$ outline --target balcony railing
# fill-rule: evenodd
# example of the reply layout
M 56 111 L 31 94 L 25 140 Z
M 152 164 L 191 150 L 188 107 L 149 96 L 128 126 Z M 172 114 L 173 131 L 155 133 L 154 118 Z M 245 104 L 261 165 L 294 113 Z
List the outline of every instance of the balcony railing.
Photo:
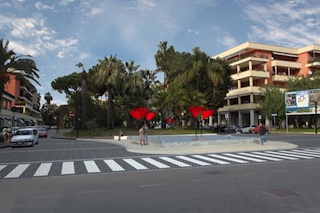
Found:
M 247 86 L 249 87 L 245 87 L 238 89 L 234 89 L 229 91 L 226 96 L 228 97 L 241 95 L 254 93 L 255 94 L 259 94 L 260 92 L 260 87 L 258 86 Z
M 276 60 L 272 61 L 272 67 L 276 67 L 275 66 L 279 67 L 292 68 L 301 69 L 301 63 L 299 62 L 286 61 L 282 60 Z
M 242 72 L 231 75 L 231 76 L 233 80 L 236 80 L 252 77 L 256 79 L 259 78 L 268 78 L 270 77 L 270 73 L 267 71 L 260 71 L 252 70 L 248 70 L 246 71 L 242 71 Z

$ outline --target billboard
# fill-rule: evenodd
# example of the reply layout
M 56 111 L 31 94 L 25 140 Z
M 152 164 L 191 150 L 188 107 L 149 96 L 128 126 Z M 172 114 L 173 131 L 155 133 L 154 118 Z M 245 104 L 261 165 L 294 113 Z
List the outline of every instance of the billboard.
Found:
M 313 89 L 311 90 L 296 91 L 290 92 L 286 92 L 285 95 L 285 102 L 287 114 L 315 114 L 315 103 L 320 103 L 320 89 Z

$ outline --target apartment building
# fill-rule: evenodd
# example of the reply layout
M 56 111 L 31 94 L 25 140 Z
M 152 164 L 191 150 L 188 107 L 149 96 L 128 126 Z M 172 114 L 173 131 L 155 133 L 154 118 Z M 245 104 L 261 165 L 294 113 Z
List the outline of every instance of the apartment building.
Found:
M 265 84 L 278 84 L 282 89 L 290 77 L 296 77 L 302 75 L 307 75 L 311 74 L 320 68 L 320 45 L 311 45 L 300 48 L 292 48 L 248 42 L 247 42 L 212 57 L 229 60 L 232 71 L 232 78 L 234 81 L 232 88 L 226 95 L 224 107 L 218 109 L 215 119 L 215 123 L 231 125 L 236 124 L 242 126 L 257 125 L 262 118 L 258 110 L 257 99 L 260 95 L 260 87 Z M 267 120 L 263 120 L 267 125 L 272 126 L 272 122 Z
M 23 79 L 20 79 L 16 76 L 10 74 L 10 81 L 6 83 L 4 93 L 2 97 L 2 109 L 0 114 L 1 126 L 23 126 L 36 125 L 42 121 L 40 113 L 40 95 L 37 91 L 35 87 L 30 82 Z

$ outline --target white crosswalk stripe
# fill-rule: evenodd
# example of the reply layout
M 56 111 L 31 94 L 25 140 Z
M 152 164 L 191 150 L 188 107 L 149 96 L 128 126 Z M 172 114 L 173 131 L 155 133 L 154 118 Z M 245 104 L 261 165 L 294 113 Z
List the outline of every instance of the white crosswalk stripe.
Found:
M 236 159 L 229 157 L 216 154 L 209 154 L 209 156 L 225 160 L 238 163 L 242 164 L 249 163 L 248 161 L 240 160 L 241 159 Z
M 307 156 L 311 157 L 311 160 L 313 158 L 320 157 L 319 153 L 318 155 L 310 153 L 301 152 L 291 151 L 282 151 L 282 152 L 286 153 L 299 154 L 297 155 Z
M 151 158 L 143 158 L 141 159 L 157 167 L 158 168 L 170 168 L 170 166 L 166 165 Z
M 271 151 L 267 151 L 267 153 L 279 154 L 291 157 L 299 158 L 310 159 L 315 159 L 312 157 L 308 157 L 295 154 L 292 154 L 286 153 L 282 151 L 277 152 Z
M 84 164 L 89 174 L 90 173 L 99 173 L 100 171 L 100 170 L 94 161 L 84 161 Z
M 187 161 L 197 164 L 203 166 L 207 166 L 211 165 L 211 164 L 201 161 L 188 157 L 184 156 L 176 156 L 177 158 Z
M 75 174 L 74 163 L 75 162 L 63 162 L 62 167 L 61 175 L 66 175 Z
M 0 165 L 0 171 L 6 167 L 6 165 Z
M 285 156 L 275 154 L 260 152 L 252 152 L 252 153 L 260 155 L 274 157 L 283 159 L 292 160 L 298 160 L 300 159 L 296 158 Z
M 15 178 L 20 177 L 20 175 L 31 165 L 29 164 L 20 164 L 7 175 L 6 174 L 5 178 Z
M 183 162 L 181 162 L 169 157 L 158 157 L 161 159 L 177 166 L 182 167 L 190 167 L 192 166 Z
M 53 163 L 42 163 L 37 170 L 33 176 L 37 177 L 40 176 L 47 176 L 49 174 L 52 164 Z
M 276 158 L 272 157 L 263 156 L 255 154 L 247 153 L 236 153 L 238 154 L 247 156 L 251 157 L 258 158 L 266 160 L 277 161 L 283 161 L 283 159 Z
M 305 153 L 309 155 L 310 156 L 316 157 L 320 157 L 320 153 L 313 152 L 305 150 L 292 150 L 292 152 L 301 153 Z
M 228 154 L 223 154 L 230 157 L 232 157 L 239 158 L 245 160 L 247 160 L 255 162 L 265 162 L 265 160 L 258 159 L 249 157 L 243 156 L 240 155 L 227 153 Z
M 118 163 L 113 160 L 104 160 L 104 161 L 112 171 L 125 171 L 125 169 L 118 164 Z
M 144 170 L 148 169 L 148 168 L 136 161 L 132 159 L 123 159 L 124 161 L 133 167 L 138 170 Z
M 261 163 L 269 161 L 275 162 L 287 160 L 299 160 L 320 158 L 320 149 L 297 149 L 295 150 L 265 151 L 241 152 L 237 153 L 204 154 L 169 156 L 161 156 L 143 157 L 111 159 L 103 160 L 106 166 L 99 164 L 99 160 L 83 160 L 60 162 L 55 162 L 33 163 L 35 164 L 28 163 L 13 165 L 0 165 L 0 178 L 7 179 L 26 177 L 43 177 L 57 175 L 73 175 L 80 171 L 83 175 L 83 168 L 86 169 L 85 173 L 87 174 L 109 172 L 120 172 L 138 170 L 166 169 L 177 168 L 181 168 L 199 166 L 226 165 L 235 164 L 246 164 L 250 162 L 254 162 Z
M 206 156 L 198 155 L 191 155 L 194 157 L 198 158 L 211 162 L 223 165 L 227 165 L 231 163 L 224 161 L 212 158 Z

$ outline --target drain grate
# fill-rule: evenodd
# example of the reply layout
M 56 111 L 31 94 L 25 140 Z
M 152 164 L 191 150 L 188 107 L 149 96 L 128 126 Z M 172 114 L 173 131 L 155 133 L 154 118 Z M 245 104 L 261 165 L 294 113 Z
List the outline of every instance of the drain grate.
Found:
M 298 196 L 299 194 L 293 191 L 288 190 L 284 189 L 270 189 L 272 190 L 261 191 L 263 192 L 270 195 L 275 196 L 279 198 L 283 198 L 288 197 Z

